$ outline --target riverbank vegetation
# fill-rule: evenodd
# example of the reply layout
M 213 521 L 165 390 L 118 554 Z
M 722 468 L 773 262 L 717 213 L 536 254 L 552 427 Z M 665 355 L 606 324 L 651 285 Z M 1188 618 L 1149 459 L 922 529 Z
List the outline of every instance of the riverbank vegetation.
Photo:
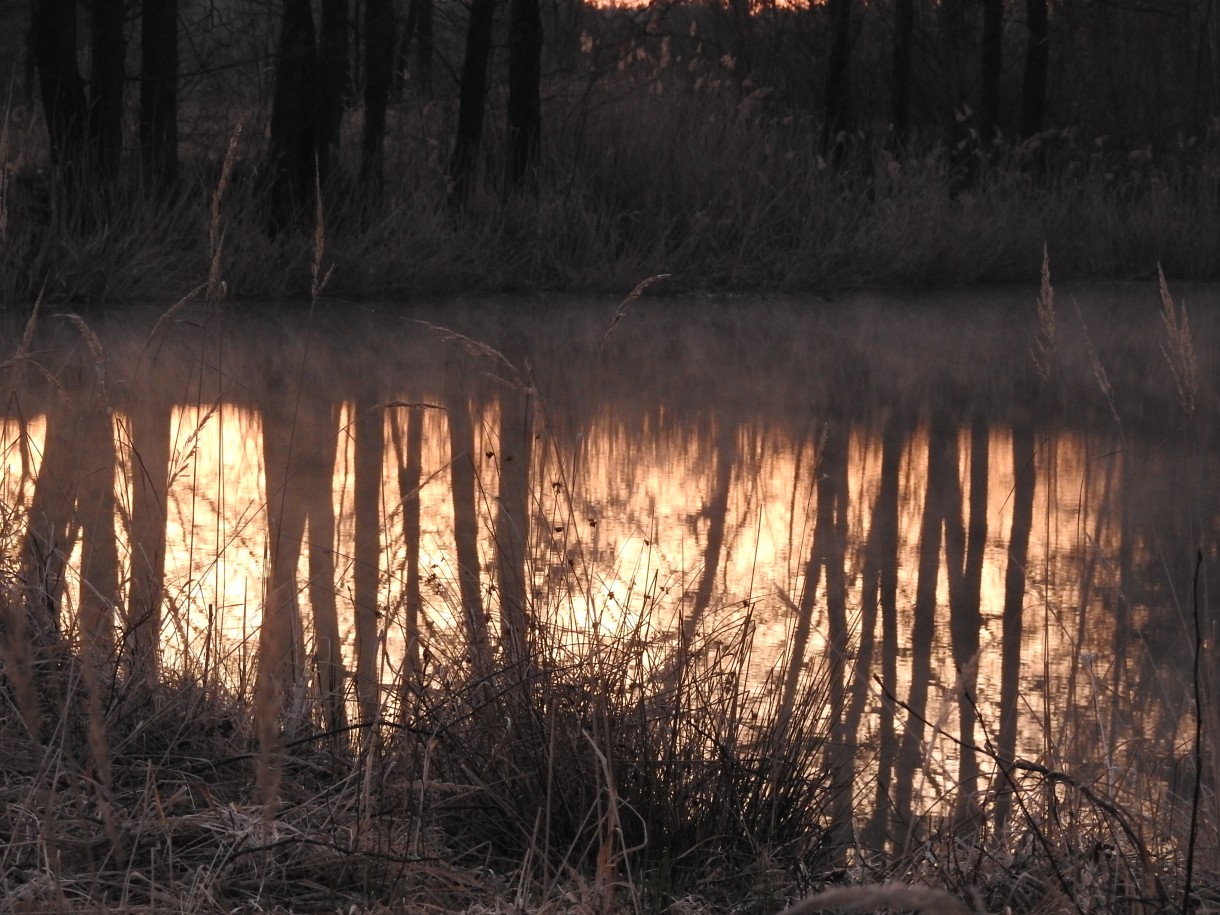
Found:
M 671 274 L 671 289 L 806 291 L 1020 281 L 1036 273 L 1046 244 L 1062 278 L 1153 278 L 1158 263 L 1172 280 L 1220 276 L 1220 159 L 1214 29 L 1204 7 L 1187 0 L 1140 5 L 1071 4 L 1039 27 L 1033 4 L 855 6 L 848 0 L 811 6 L 669 3 L 627 8 L 519 2 L 433 10 L 432 0 L 412 0 L 405 18 L 378 1 L 356 22 L 345 0 L 327 0 L 318 21 L 307 3 L 183 6 L 182 16 L 107 24 L 114 4 L 101 4 L 79 24 L 73 4 L 39 0 L 24 52 L 15 29 L 0 46 L 0 67 L 14 74 L 0 140 L 0 302 L 176 300 L 208 269 L 217 228 L 226 240 L 222 274 L 232 295 L 249 300 L 308 299 L 315 218 L 323 213 L 333 263 L 332 296 L 392 298 L 451 293 L 623 290 L 645 275 Z M 213 207 L 222 163 L 235 135 L 235 168 L 218 210 Z
M 551 291 L 609 291 L 630 287 L 640 276 L 668 273 L 672 290 L 832 292 L 859 287 L 917 288 L 974 283 L 1017 282 L 1035 273 L 1045 243 L 1068 278 L 1150 278 L 1160 265 L 1171 276 L 1212 280 L 1220 274 L 1220 187 L 1201 161 L 1174 175 L 1153 159 L 1097 156 L 1092 144 L 1069 135 L 1045 139 L 1068 149 L 1049 175 L 1030 168 L 1035 146 L 999 147 L 966 186 L 945 147 L 900 157 L 864 140 L 844 156 L 849 162 L 832 168 L 809 142 L 810 121 L 743 121 L 731 101 L 680 97 L 630 99 L 577 169 L 555 162 L 554 177 L 532 195 L 504 198 L 480 187 L 460 218 L 450 211 L 441 162 L 407 154 L 371 205 L 353 188 L 337 189 L 327 220 L 327 252 L 335 268 L 327 290 L 334 296 L 391 300 L 440 294 Z M 0 261 L 6 301 L 103 302 L 176 298 L 206 269 L 216 167 L 185 176 L 182 194 L 170 203 L 154 203 L 138 184 L 115 186 L 104 201 L 91 199 L 52 175 L 13 180 L 7 191 L 8 219 Z M 309 299 L 312 241 L 307 231 L 267 234 L 259 173 L 238 171 L 221 205 L 226 254 L 221 269 L 231 295 L 244 300 Z M 761 149 L 767 157 L 765 170 L 754 162 Z
M 596 329 L 549 328 L 528 340 L 477 315 L 469 321 L 500 344 L 418 323 L 372 337 L 366 350 L 269 332 L 246 314 L 223 336 L 216 306 L 186 303 L 122 342 L 82 321 L 33 316 L 6 362 L 8 500 L 0 529 L 0 830 L 0 912 L 279 912 L 772 913 L 830 887 L 829 901 L 904 904 L 896 890 L 851 890 L 888 882 L 947 892 L 978 913 L 1212 912 L 1220 902 L 1213 621 L 1204 586 L 1215 552 L 1193 548 L 1215 517 L 1207 456 L 1215 441 L 1214 325 L 1150 286 L 1140 335 L 1120 326 L 1116 306 L 1094 330 L 1056 300 L 1048 274 L 1017 328 L 994 310 L 962 323 L 957 357 L 928 358 L 922 344 L 946 337 L 930 307 L 904 328 L 849 310 L 836 334 L 794 336 L 788 324 L 723 310 L 703 327 L 667 306 L 645 324 L 637 297 Z M 685 431 L 705 440 L 705 488 L 688 499 L 698 552 L 673 569 L 650 532 L 598 554 L 599 508 L 584 500 L 578 443 L 608 389 L 657 385 L 669 398 L 630 406 L 624 429 L 657 431 L 649 448 L 680 449 Z M 790 579 L 728 586 L 737 486 L 756 498 L 747 443 L 764 441 L 758 410 L 799 413 Z M 193 527 L 239 480 L 198 481 L 180 506 L 167 493 L 194 465 L 224 400 L 256 414 L 263 452 L 261 500 Z M 1068 508 L 1064 566 L 1043 550 L 1061 510 L 1046 498 L 1077 457 L 1057 461 L 1063 431 L 1096 435 L 1075 509 Z M 231 607 L 204 581 L 247 548 L 259 556 L 263 591 Z M 445 486 L 455 546 L 443 557 L 419 510 L 425 487 Z M 876 482 L 858 487 L 849 457 L 865 432 Z M 790 377 L 728 377 L 780 359 L 806 368 Z M 193 418 L 171 435 L 171 410 L 185 401 Z M 983 606 L 985 564 L 1004 575 Z M 1011 479 L 995 518 L 992 479 Z M 428 428 L 446 456 L 423 460 Z M 592 378 L 574 390 L 572 353 Z M 637 347 L 647 371 L 622 368 Z M 260 549 L 253 517 L 274 533 Z

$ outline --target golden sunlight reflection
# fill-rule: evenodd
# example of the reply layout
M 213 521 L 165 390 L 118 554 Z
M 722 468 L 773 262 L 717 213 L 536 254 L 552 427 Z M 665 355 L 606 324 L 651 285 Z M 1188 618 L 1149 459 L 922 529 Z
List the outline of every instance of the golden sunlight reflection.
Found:
M 5 512 L 0 522 L 6 527 L 19 522 L 21 510 L 28 507 L 41 466 L 42 449 L 46 433 L 46 417 L 36 416 L 24 422 L 12 417 L 6 417 L 0 429 L 0 454 L 3 458 L 3 478 L 0 482 L 0 504 Z
M 269 535 L 265 508 L 267 498 L 261 466 L 261 424 L 257 413 L 221 403 L 213 406 L 187 406 L 174 409 L 171 417 L 169 479 L 166 516 L 165 614 L 163 638 L 167 664 L 180 664 L 188 657 L 201 668 L 214 666 L 235 676 L 249 668 L 255 652 L 251 637 L 261 621 Z
M 948 813 L 936 799 L 987 792 L 989 758 L 1100 758 L 1106 774 L 1146 741 L 1171 758 L 1187 732 L 1178 663 L 1184 617 L 1154 568 L 1169 560 L 1153 532 L 1167 527 L 1182 459 L 1172 448 L 1098 434 L 1082 421 L 1034 425 L 1028 408 L 969 411 L 946 405 L 937 388 L 907 378 L 892 403 L 854 374 L 723 373 L 715 348 L 720 332 L 691 341 L 643 327 L 628 343 L 639 366 L 677 366 L 650 389 L 612 360 L 583 366 L 570 383 L 526 385 L 499 361 L 494 376 L 440 347 L 310 357 L 297 336 L 265 355 L 257 335 L 242 335 L 214 360 L 205 336 L 173 361 L 177 382 L 112 405 L 86 396 L 33 395 L 1 428 L 0 524 L 14 549 L 10 578 L 70 636 L 107 606 L 122 638 L 111 646 L 120 674 L 152 662 L 248 696 L 264 670 L 289 676 L 294 696 L 324 698 L 323 725 L 410 714 L 411 698 L 443 684 L 470 682 L 538 637 L 548 660 L 580 670 L 595 641 L 631 647 L 632 681 L 666 689 L 676 656 L 705 647 L 708 666 L 748 635 L 740 662 L 751 686 L 781 708 L 801 677 L 825 679 L 830 700 L 807 713 L 850 752 L 852 789 L 861 809 L 892 792 L 897 810 Z M 365 362 L 397 367 L 363 377 Z M 272 653 L 287 633 L 292 650 Z M 789 356 L 805 365 L 804 344 Z
M 752 663 L 759 681 L 787 659 L 796 622 L 790 610 L 806 587 L 825 441 L 820 429 L 798 436 L 764 426 L 656 426 L 633 432 L 608 410 L 590 423 L 575 449 L 537 449 L 532 467 L 530 587 L 572 631 L 638 632 L 671 639 L 685 626 L 711 626 L 748 608 L 756 625 Z M 234 685 L 250 675 L 266 596 L 268 564 L 278 536 L 270 524 L 278 502 L 299 497 L 292 479 L 279 491 L 267 493 L 260 412 L 231 404 L 176 406 L 171 415 L 162 646 L 165 664 L 222 670 Z M 1100 702 L 1098 677 L 1076 678 L 1082 656 L 1093 665 L 1111 646 L 1113 621 L 1099 615 L 1118 587 L 1102 557 L 1116 550 L 1113 505 L 1117 456 L 1092 454 L 1079 436 L 1062 434 L 1039 444 L 1021 657 L 1021 691 L 1034 713 L 1023 720 L 1019 752 L 1035 756 L 1046 749 L 1038 723 L 1065 699 L 1046 688 L 1053 679 Z M 490 520 L 500 499 L 498 417 L 494 406 L 484 406 L 473 421 L 474 450 L 453 456 L 445 411 L 423 413 L 419 489 L 403 494 L 398 483 L 403 460 L 393 407 L 379 413 L 385 446 L 381 462 L 377 607 L 380 620 L 380 677 L 387 688 L 400 675 L 411 638 L 437 659 L 460 654 L 451 644 L 464 630 L 451 472 L 455 460 L 472 460 L 480 515 L 478 581 L 490 609 L 497 534 Z M 987 429 L 986 534 L 980 573 L 978 705 L 983 720 L 998 720 L 1005 580 L 1015 485 L 1010 428 Z M 898 698 L 906 695 L 913 672 L 921 530 L 928 496 L 929 429 L 921 424 L 904 439 L 899 467 L 897 531 Z M 355 471 L 354 402 L 340 405 L 332 486 L 334 591 L 338 595 L 344 664 L 354 670 Z M 872 429 L 854 427 L 847 443 L 847 544 L 866 543 L 883 482 L 882 442 Z M 44 416 L 3 425 L 3 501 L 8 525 L 31 503 L 45 434 Z M 957 677 L 946 550 L 941 550 L 932 641 L 932 710 L 955 694 Z M 412 498 L 419 503 L 418 555 L 425 609 L 413 634 L 405 612 L 408 548 L 403 506 Z M 826 575 L 818 578 L 804 663 L 816 662 L 831 644 Z M 862 550 L 853 547 L 846 556 L 853 653 L 862 639 Z M 971 507 L 971 430 L 960 429 L 955 437 L 961 512 Z M 131 459 L 119 455 L 118 504 L 130 507 Z M 303 595 L 309 574 L 310 531 L 299 546 L 296 579 Z M 946 770 L 958 757 L 943 741 L 938 756 Z M 1088 593 L 1080 593 L 1081 566 L 1091 563 Z M 69 609 L 79 602 L 75 581 L 64 599 Z M 310 645 L 312 621 L 303 613 L 303 638 Z M 872 640 L 883 640 L 881 619 L 873 619 Z

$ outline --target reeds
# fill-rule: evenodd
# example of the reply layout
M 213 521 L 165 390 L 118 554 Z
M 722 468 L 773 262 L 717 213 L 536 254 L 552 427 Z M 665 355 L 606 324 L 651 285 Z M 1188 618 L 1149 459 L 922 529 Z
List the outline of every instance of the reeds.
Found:
M 575 461 L 553 440 L 548 404 L 537 400 L 525 432 L 537 434 L 522 525 L 526 614 L 505 634 L 499 587 L 480 590 L 487 612 L 468 633 L 427 623 L 466 608 L 435 578 L 414 636 L 426 646 L 411 664 L 383 665 L 379 708 L 344 692 L 351 720 L 334 715 L 318 675 L 277 659 L 302 650 L 300 629 L 269 625 L 260 644 L 229 645 L 211 628 L 197 654 L 138 678 L 120 659 L 129 632 L 119 614 L 113 657 L 96 657 L 88 620 L 69 605 L 57 611 L 63 637 L 45 653 L 28 638 L 20 578 L 21 506 L 0 517 L 0 573 L 4 611 L 0 830 L 13 838 L 0 855 L 0 911 L 340 909 L 345 911 L 514 909 L 527 912 L 812 912 L 824 906 L 963 912 L 1150 912 L 1212 905 L 1216 893 L 1215 816 L 1204 756 L 1213 715 L 1203 674 L 1195 674 L 1190 813 L 1143 804 L 1162 792 L 1160 763 L 1108 732 L 1103 751 L 1075 768 L 1064 762 L 1082 742 L 1066 707 L 1033 722 L 1058 758 L 1029 759 L 996 749 L 987 705 L 975 703 L 977 742 L 955 739 L 948 710 L 987 689 L 971 659 L 941 686 L 938 720 L 872 689 L 871 673 L 836 659 L 782 657 L 759 673 L 759 595 L 738 601 L 694 567 L 676 571 L 706 613 L 690 625 L 668 612 L 662 579 L 642 575 L 628 590 L 607 590 L 586 556 Z M 892 702 L 913 732 L 935 735 L 918 748 L 929 809 L 874 846 L 838 821 L 841 797 L 827 748 L 834 736 L 825 710 L 858 702 Z M 1004 345 L 1025 368 L 1064 390 L 1082 425 L 1102 422 L 1124 391 L 1108 384 L 1105 409 L 1085 412 L 1083 392 L 1124 343 L 1106 330 L 1082 343 L 1055 322 L 1048 261 L 1044 261 L 1041 306 L 1027 316 L 1034 347 Z M 1156 392 L 1164 403 L 1193 389 L 1195 417 L 1215 407 L 1204 386 L 1183 386 L 1197 371 L 1198 334 L 1162 286 L 1160 314 L 1171 368 Z M 649 340 L 623 314 L 651 303 L 630 297 L 585 341 L 602 379 L 627 348 L 653 346 L 640 357 L 660 363 L 662 316 L 649 314 Z M 506 345 L 455 330 L 442 332 L 444 344 L 494 371 L 495 392 L 538 398 L 545 386 Z M 59 323 L 82 355 L 70 396 L 107 384 L 109 408 L 124 410 L 113 379 L 115 347 L 82 318 Z M 953 775 L 937 760 L 944 746 L 975 756 L 992 782 L 958 805 Z M 199 417 L 165 470 L 173 482 L 221 411 L 199 386 Z M 478 527 L 502 535 L 498 487 L 475 476 Z M 179 303 L 139 340 L 139 359 L 150 363 L 190 304 Z M 565 562 L 556 574 L 548 540 L 523 534 L 538 523 L 564 528 Z M 1090 668 L 1089 714 L 1098 717 L 1119 689 Z M 873 779 L 874 741 L 852 737 L 859 779 Z M 13 373 L 42 350 L 31 325 L 5 370 Z M 442 413 L 423 394 L 358 413 L 357 424 L 396 405 Z M 823 357 L 828 369 L 863 358 L 873 337 Z M 274 587 L 259 597 L 269 617 L 302 595 Z M 444 478 L 446 467 L 418 469 L 409 500 Z M 374 641 L 386 639 L 400 607 L 377 605 Z M 168 626 L 191 627 L 171 593 L 164 608 Z M 293 361 L 288 386 L 305 389 L 309 366 Z M 53 689 L 39 691 L 26 670 L 53 672 Z M 242 651 L 257 658 L 256 675 L 229 657 Z M 483 430 L 498 460 L 509 443 Z M 413 333 L 435 334 L 435 324 L 401 322 Z M 403 524 L 404 515 L 386 511 L 373 524 Z M 321 241 L 314 249 L 314 281 L 323 276 Z M 868 784 L 851 799 L 890 795 Z M 791 327 L 778 323 L 769 332 L 790 343 Z M 1001 795 L 1011 803 L 1012 816 L 996 819 Z M 712 372 L 733 363 L 716 352 Z M 689 315 L 670 318 L 689 335 Z M 1210 649 L 1196 633 L 1197 659 Z M 918 391 L 920 374 L 900 378 Z M 744 334 L 750 315 L 727 336 Z M 844 395 L 831 383 L 825 400 Z

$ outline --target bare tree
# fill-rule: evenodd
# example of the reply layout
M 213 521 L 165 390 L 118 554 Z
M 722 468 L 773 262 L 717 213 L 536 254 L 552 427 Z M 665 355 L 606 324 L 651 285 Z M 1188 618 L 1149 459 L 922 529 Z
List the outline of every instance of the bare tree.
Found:
M 383 172 L 383 151 L 387 109 L 393 76 L 394 20 L 391 0 L 365 0 L 365 35 L 364 126 L 362 139 L 361 182 L 372 187 L 381 183 Z
M 1000 124 L 1000 101 L 1001 97 L 1003 0 L 982 0 L 983 20 L 980 77 L 980 120 L 982 137 L 985 142 L 993 139 Z
M 406 646 L 400 696 L 401 701 L 400 720 L 407 721 L 414 706 L 414 695 L 420 684 L 421 666 L 420 622 L 422 604 L 420 562 L 421 517 L 420 488 L 423 482 L 422 463 L 423 441 L 423 409 L 417 407 L 409 410 L 404 430 L 400 417 L 396 414 L 391 415 L 392 440 L 398 460 L 399 497 L 402 508 L 402 533 L 405 546 L 405 580 L 404 591 Z
M 526 662 L 530 657 L 530 637 L 528 625 L 528 609 L 532 594 L 528 556 L 530 525 L 530 473 L 533 450 L 533 409 L 529 392 L 513 388 L 503 392 L 500 399 L 499 494 L 496 521 L 496 581 L 499 594 L 502 636 L 507 656 L 514 662 Z
M 271 196 L 270 227 L 273 233 L 283 231 L 312 203 L 318 169 L 318 114 L 313 95 L 318 72 L 315 24 L 309 0 L 286 0 L 283 7 L 270 128 Z
M 496 0 L 472 0 L 466 42 L 465 55 L 460 86 L 458 124 L 450 170 L 453 204 L 464 207 L 469 194 L 472 174 L 481 144 L 486 103 L 487 77 L 492 45 L 492 35 Z
M 177 83 L 178 61 L 178 0 L 143 0 L 141 11 L 141 46 L 139 134 L 142 166 L 155 185 L 171 188 L 177 181 L 178 162 Z
M 462 384 L 470 377 L 460 370 L 448 390 L 446 403 L 450 445 L 450 466 L 456 555 L 458 570 L 460 603 L 467 636 L 470 661 L 480 677 L 489 671 L 491 658 L 488 622 L 481 589 L 478 537 L 480 525 L 476 500 L 477 473 L 476 468 L 474 429 L 471 416 L 472 409 L 481 408 L 479 399 L 473 400 Z
M 538 0 L 511 0 L 508 118 L 510 150 L 509 185 L 514 187 L 520 184 L 536 164 L 540 146 L 541 128 L 541 56 L 543 44 L 543 28 Z
M 384 418 L 382 411 L 374 406 L 377 400 L 375 383 L 367 380 L 355 405 L 355 447 L 354 524 L 355 554 L 353 592 L 356 644 L 356 698 L 363 721 L 373 721 L 378 715 L 380 696 L 378 674 L 379 624 L 380 609 L 378 605 L 381 549 L 380 500 L 381 477 L 385 451 Z
M 136 403 L 130 411 L 129 427 L 130 463 L 132 470 L 129 539 L 132 546 L 130 580 L 124 647 L 133 682 L 139 688 L 151 688 L 157 683 L 158 657 L 165 585 L 165 566 L 171 423 L 171 398 L 163 386 L 150 386 L 147 397 Z
M 1027 32 L 1027 42 L 1022 101 L 1022 136 L 1029 137 L 1039 132 L 1042 128 L 1045 117 L 1049 62 L 1048 0 L 1026 0 Z
M 348 0 L 322 0 L 320 17 L 318 100 L 319 104 L 317 149 L 319 174 L 324 181 L 329 173 L 334 148 L 338 143 L 344 108 L 344 98 L 350 87 L 351 79 L 349 56 Z
M 910 114 L 912 93 L 914 17 L 914 0 L 895 0 L 895 27 L 892 52 L 892 81 L 891 112 L 895 138 L 900 143 L 907 139 L 910 129 Z
M 124 7 L 123 0 L 94 0 L 92 7 L 92 65 L 90 91 L 89 125 L 97 174 L 105 179 L 113 179 L 117 174 L 122 150 L 125 66 L 125 42 L 123 28 Z
M 823 136 L 823 145 L 828 148 L 834 144 L 839 133 L 851 127 L 850 49 L 851 41 L 851 0 L 828 0 L 831 30 L 831 44 L 825 94 L 826 108 Z
M 48 128 L 52 161 L 61 166 L 76 163 L 84 150 L 87 110 L 84 85 L 77 63 L 77 17 L 75 0 L 37 0 L 32 23 L 34 54 L 37 63 L 43 108 Z
M 1035 430 L 1028 420 L 1014 425 L 1012 440 L 1012 465 L 1015 482 L 1013 498 L 1013 514 L 1009 538 L 1007 567 L 1005 573 L 1005 592 L 1002 616 L 1002 642 L 1000 720 L 996 746 L 998 761 L 1002 767 L 1015 759 L 1017 728 L 1020 706 L 1020 686 L 1024 600 L 1025 596 L 1029 546 L 1033 521 L 1033 506 L 1037 480 Z M 996 777 L 995 829 L 1004 829 L 1012 804 L 1012 793 L 1001 768 Z
M 405 25 L 398 58 L 397 74 L 400 78 L 409 72 L 421 95 L 426 97 L 432 94 L 432 74 L 435 49 L 434 42 L 434 17 L 433 0 L 409 0 Z M 416 52 L 414 66 L 409 61 L 409 51 L 412 40 L 415 41 Z

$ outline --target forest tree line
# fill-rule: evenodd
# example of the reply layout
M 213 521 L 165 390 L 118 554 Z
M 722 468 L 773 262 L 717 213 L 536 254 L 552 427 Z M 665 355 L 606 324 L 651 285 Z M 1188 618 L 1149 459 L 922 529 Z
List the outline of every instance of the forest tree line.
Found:
M 88 11 L 83 40 L 77 0 L 37 0 L 29 30 L 29 66 L 36 67 L 52 162 L 58 165 L 88 164 L 92 176 L 111 181 L 119 171 L 127 112 L 125 88 L 130 75 L 138 85 L 139 165 L 153 183 L 172 187 L 177 180 L 179 156 L 179 107 L 189 75 L 183 71 L 180 46 L 194 37 L 178 0 L 150 0 L 139 5 L 138 22 L 129 23 L 123 0 L 96 0 Z M 358 103 L 362 117 L 359 169 L 361 183 L 375 185 L 381 181 L 386 117 L 394 78 L 397 26 L 393 0 L 363 0 L 358 11 L 350 0 L 322 0 L 318 12 L 309 0 L 287 0 L 277 8 L 262 7 L 268 28 L 277 29 L 268 149 L 271 172 L 271 216 L 273 228 L 281 228 L 313 197 L 315 185 L 328 179 L 344 113 Z M 540 130 L 540 57 L 543 39 L 538 0 L 511 0 L 509 124 L 513 133 L 511 181 L 522 180 L 534 156 Z M 463 188 L 481 138 L 495 0 L 476 0 L 470 12 L 461 82 L 461 104 L 453 156 L 453 179 Z M 433 50 L 433 0 L 413 0 L 407 15 L 404 43 L 418 46 L 415 67 L 424 92 L 430 91 Z M 197 54 L 192 70 L 234 65 Z M 133 43 L 140 55 L 132 73 L 128 63 Z M 88 59 L 88 76 L 82 75 L 81 57 Z
M 116 175 L 126 149 L 138 148 L 140 167 L 160 181 L 174 182 L 178 169 L 181 112 L 202 106 L 225 107 L 233 99 L 207 95 L 209 70 L 270 69 L 269 157 L 281 186 L 275 197 L 306 196 L 316 168 L 325 181 L 345 115 L 361 119 L 359 173 L 374 184 L 383 173 L 387 110 L 414 103 L 401 92 L 406 78 L 413 96 L 456 102 L 450 174 L 459 191 L 478 158 L 489 91 L 497 79 L 507 84 L 508 183 L 521 183 L 539 154 L 545 85 L 583 64 L 570 53 L 598 34 L 622 44 L 645 37 L 701 38 L 692 54 L 732 60 L 737 81 L 780 91 L 785 106 L 813 110 L 831 139 L 842 129 L 891 130 L 895 138 L 950 126 L 970 113 L 980 135 L 1034 136 L 1055 116 L 1057 127 L 1071 126 L 1086 108 L 1103 108 L 1093 131 L 1162 142 L 1179 132 L 1199 136 L 1213 126 L 1220 83 L 1220 27 L 1207 0 L 1150 0 L 1138 3 L 1073 0 L 888 0 L 777 4 L 772 0 L 657 0 L 644 7 L 608 7 L 572 0 L 551 0 L 545 16 L 539 0 L 269 0 L 202 5 L 192 0 L 90 0 L 35 0 L 28 29 L 26 73 L 37 72 L 37 88 L 55 163 L 89 162 L 103 179 Z M 235 50 L 236 29 L 257 37 Z M 139 135 L 127 136 L 126 125 L 133 108 Z M 622 66 L 612 55 L 603 66 Z
M 91 189 L 70 199 L 108 200 L 107 187 L 144 187 L 140 200 L 175 206 L 184 188 L 214 187 L 230 138 L 242 130 L 241 162 L 262 232 L 274 238 L 313 225 L 320 186 L 330 229 L 366 231 L 388 207 L 429 216 L 416 224 L 439 238 L 448 219 L 470 210 L 472 193 L 503 214 L 499 227 L 478 229 L 506 246 L 495 288 L 608 282 L 620 289 L 651 273 L 680 271 L 688 258 L 694 275 L 719 262 L 727 284 L 839 282 L 808 256 L 827 245 L 801 214 L 828 205 L 837 224 L 857 209 L 821 198 L 838 192 L 811 172 L 848 163 L 872 186 L 879 149 L 893 163 L 940 151 L 948 163 L 947 194 L 997 160 L 1045 176 L 1092 169 L 1107 200 L 1154 191 L 1162 172 L 1190 175 L 1179 196 L 1198 203 L 1220 177 L 1220 25 L 1208 0 L 831 0 L 813 3 L 737 0 L 657 0 L 647 5 L 601 5 L 578 0 L 90 0 L 34 0 L 23 35 L 4 44 L 17 112 L 40 151 L 20 163 Z M 47 239 L 64 233 L 52 224 L 9 259 L 17 265 L 5 286 L 27 296 L 45 283 Z M 1063 216 L 1047 217 L 1069 242 L 1114 225 L 1106 204 L 1094 195 Z M 1169 226 L 1157 249 L 1139 253 L 1141 269 L 1180 256 L 1191 276 L 1211 276 L 1214 259 L 1182 251 L 1185 224 Z M 1032 225 L 1019 260 L 979 269 L 999 280 L 1034 274 L 1043 242 L 1055 247 L 1055 231 Z M 887 282 L 875 267 L 893 259 L 867 249 L 847 282 Z M 530 229 L 502 207 L 519 200 L 549 200 Z M 571 239 L 570 250 L 538 251 L 526 258 L 527 280 L 518 254 L 529 239 Z M 481 286 L 477 262 L 445 274 L 444 288 Z M 1081 264 L 1132 264 L 1129 251 L 1082 252 Z M 767 244 L 739 236 L 754 217 L 772 225 Z M 617 259 L 612 281 L 591 279 L 583 266 Z M 897 279 L 940 270 L 930 253 L 926 265 L 898 271 Z M 1029 194 L 1012 184 L 996 213 Z M 98 297 L 65 278 L 66 297 Z M 438 264 L 472 242 L 466 237 L 432 259 Z M 1060 258 L 1066 275 L 1079 269 L 1070 257 Z M 940 182 L 940 165 L 930 164 L 926 176 Z M 26 211 L 10 200 L 11 222 Z M 711 199 L 732 182 L 740 191 Z

